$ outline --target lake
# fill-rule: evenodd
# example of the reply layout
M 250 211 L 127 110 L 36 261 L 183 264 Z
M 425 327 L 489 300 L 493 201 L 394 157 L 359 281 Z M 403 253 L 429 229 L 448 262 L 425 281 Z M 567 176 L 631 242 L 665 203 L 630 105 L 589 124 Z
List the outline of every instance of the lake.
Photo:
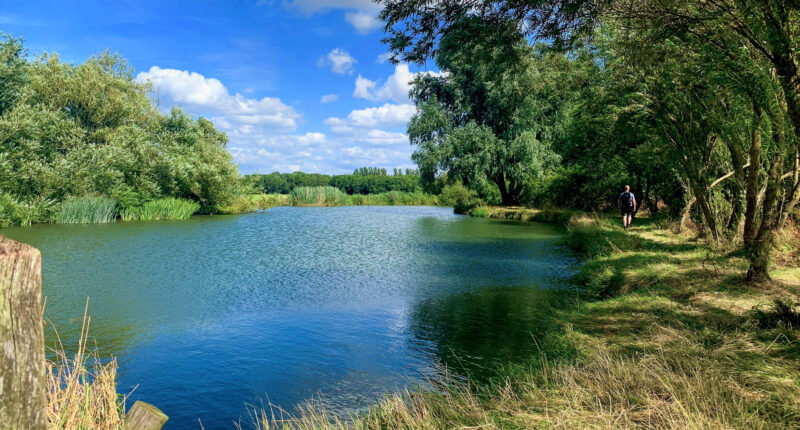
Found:
M 369 407 L 379 395 L 446 373 L 460 377 L 487 378 L 499 364 L 526 358 L 537 349 L 534 337 L 551 329 L 552 307 L 561 299 L 579 260 L 560 244 L 564 229 L 552 225 L 480 219 L 454 215 L 449 207 L 357 207 L 311 208 L 281 207 L 241 216 L 204 216 L 174 222 L 120 222 L 103 225 L 44 225 L 0 230 L 1 234 L 36 246 L 43 254 L 43 293 L 47 298 L 45 316 L 53 322 L 67 349 L 74 349 L 86 300 L 89 296 L 90 332 L 102 357 L 117 356 L 120 367 L 118 391 L 126 394 L 135 388 L 128 405 L 138 399 L 154 404 L 171 417 L 165 429 L 200 428 L 198 418 L 206 429 L 231 428 L 238 418 L 248 427 L 247 406 L 270 402 L 291 411 L 294 405 L 312 399 L 334 409 Z

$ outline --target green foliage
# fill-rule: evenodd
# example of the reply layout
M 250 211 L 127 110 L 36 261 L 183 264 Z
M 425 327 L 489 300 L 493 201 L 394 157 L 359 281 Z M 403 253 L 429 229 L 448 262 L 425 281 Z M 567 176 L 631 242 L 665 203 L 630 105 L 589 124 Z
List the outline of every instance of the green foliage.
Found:
M 526 185 L 537 180 L 558 163 L 559 157 L 551 148 L 555 130 L 561 119 L 560 106 L 563 102 L 562 75 L 569 61 L 563 56 L 543 53 L 536 48 L 529 47 L 514 26 L 489 24 L 472 19 L 466 19 L 456 25 L 442 39 L 436 61 L 440 68 L 449 74 L 445 77 L 421 76 L 415 80 L 412 94 L 418 110 L 409 124 L 408 131 L 411 143 L 417 147 L 412 157 L 419 167 L 424 185 L 429 189 L 437 176 L 446 171 L 450 179 L 461 181 L 474 190 L 487 182 L 498 188 L 502 204 L 515 205 L 521 202 Z
M 419 176 L 410 174 L 406 175 L 364 174 L 363 172 L 350 175 L 339 175 L 333 176 L 330 180 L 330 185 L 340 189 L 348 194 L 375 194 L 384 193 L 392 191 L 407 192 L 416 192 L 421 190 Z
M 77 65 L 61 62 L 57 55 L 48 54 L 28 61 L 18 40 L 6 37 L 0 44 L 0 177 L 0 192 L 14 196 L 25 203 L 37 200 L 61 202 L 73 197 L 100 196 L 115 200 L 121 209 L 140 206 L 145 202 L 163 197 L 176 197 L 196 201 L 204 212 L 214 212 L 231 201 L 240 191 L 237 168 L 226 148 L 227 136 L 215 129 L 211 122 L 202 118 L 195 120 L 177 108 L 165 115 L 157 110 L 147 94 L 149 87 L 134 81 L 133 71 L 125 60 L 118 55 L 105 52 Z
M 107 223 L 114 222 L 116 215 L 116 210 L 117 204 L 113 199 L 102 197 L 82 197 L 78 198 L 69 198 L 62 203 L 56 217 L 57 222 L 63 224 L 96 223 Z
M 418 192 L 409 192 L 392 191 L 384 193 L 362 195 L 364 194 L 355 194 L 348 196 L 348 204 L 356 206 L 430 206 L 439 204 L 439 199 L 435 196 L 417 191 Z
M 28 200 L 21 200 L 8 194 L 0 192 L 0 227 L 7 227 L 15 225 L 27 226 L 33 223 L 48 222 L 52 221 L 57 206 L 54 201 L 39 197 Z
M 198 203 L 190 200 L 175 198 L 162 198 L 147 202 L 140 206 L 123 209 L 120 214 L 121 218 L 125 221 L 140 220 L 185 220 L 202 208 Z
M 478 197 L 476 192 L 467 188 L 459 183 L 455 183 L 457 184 L 445 186 L 439 199 L 442 205 L 453 206 L 455 214 L 467 214 L 474 208 L 480 204 L 480 200 Z
M 348 204 L 348 195 L 336 188 L 329 186 L 320 186 L 316 187 L 298 187 L 292 190 L 290 194 L 290 201 L 293 206 L 336 206 Z
M 473 217 L 485 218 L 489 216 L 489 210 L 487 207 L 483 206 L 479 206 L 472 209 L 469 213 L 469 215 Z

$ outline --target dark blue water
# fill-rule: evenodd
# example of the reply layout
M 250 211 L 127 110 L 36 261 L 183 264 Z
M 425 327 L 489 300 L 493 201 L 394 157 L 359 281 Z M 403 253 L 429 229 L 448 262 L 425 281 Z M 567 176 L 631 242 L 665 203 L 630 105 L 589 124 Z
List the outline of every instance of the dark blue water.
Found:
M 128 404 L 138 399 L 153 403 L 170 416 L 166 429 L 199 428 L 198 418 L 206 429 L 232 428 L 235 420 L 248 425 L 247 404 L 259 406 L 268 401 L 291 412 L 294 405 L 312 399 L 335 409 L 368 407 L 380 395 L 443 373 L 475 378 L 491 374 L 498 364 L 529 356 L 536 348 L 533 336 L 546 329 L 550 307 L 576 266 L 576 259 L 557 243 L 563 231 L 554 226 L 476 219 L 454 215 L 449 208 L 391 207 L 285 208 L 239 216 L 195 217 L 189 221 L 116 223 L 108 225 L 46 225 L 0 231 L 4 235 L 37 246 L 42 252 L 46 316 L 52 320 L 68 349 L 74 347 L 86 297 L 90 297 L 91 333 L 103 357 L 117 356 L 120 365 L 119 392 L 133 392 Z

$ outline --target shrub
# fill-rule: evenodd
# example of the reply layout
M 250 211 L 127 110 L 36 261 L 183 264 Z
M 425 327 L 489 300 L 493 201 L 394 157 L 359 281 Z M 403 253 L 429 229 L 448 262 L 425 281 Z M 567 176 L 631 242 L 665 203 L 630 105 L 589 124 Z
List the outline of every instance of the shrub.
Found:
M 8 194 L 0 193 L 0 227 L 6 227 L 18 225 L 25 226 L 38 222 L 48 222 L 52 220 L 56 206 L 54 201 L 40 197 L 27 201 L 16 198 Z
M 295 206 L 329 206 L 346 205 L 348 202 L 348 195 L 336 188 L 329 186 L 319 186 L 317 187 L 298 187 L 292 190 L 290 197 L 291 204 Z
M 187 219 L 200 209 L 200 205 L 196 202 L 184 199 L 172 198 L 164 198 L 150 201 L 141 206 L 126 209 L 121 212 L 122 219 L 126 221 L 135 220 L 178 220 Z
M 57 222 L 64 224 L 87 223 L 106 223 L 113 222 L 116 217 L 116 203 L 113 199 L 102 197 L 81 197 L 79 198 L 70 198 L 63 202 L 56 218 Z
M 476 192 L 465 187 L 461 183 L 456 183 L 458 184 L 445 186 L 439 200 L 443 205 L 452 206 L 456 214 L 467 214 L 471 210 L 480 204 L 480 200 L 477 196 Z
M 484 206 L 480 206 L 475 208 L 470 211 L 469 215 L 473 217 L 479 217 L 483 218 L 487 217 L 489 213 L 489 209 Z

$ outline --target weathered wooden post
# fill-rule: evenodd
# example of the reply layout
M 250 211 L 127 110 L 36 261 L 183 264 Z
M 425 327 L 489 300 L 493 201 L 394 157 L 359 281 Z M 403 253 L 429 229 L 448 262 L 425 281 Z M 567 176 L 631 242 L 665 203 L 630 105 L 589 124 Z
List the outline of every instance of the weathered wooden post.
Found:
M 47 424 L 46 369 L 41 300 L 41 254 L 36 248 L 0 236 L 0 429 L 19 429 L 44 430 Z
M 161 430 L 168 419 L 167 415 L 151 404 L 140 401 L 136 401 L 126 415 L 125 420 L 125 430 Z

